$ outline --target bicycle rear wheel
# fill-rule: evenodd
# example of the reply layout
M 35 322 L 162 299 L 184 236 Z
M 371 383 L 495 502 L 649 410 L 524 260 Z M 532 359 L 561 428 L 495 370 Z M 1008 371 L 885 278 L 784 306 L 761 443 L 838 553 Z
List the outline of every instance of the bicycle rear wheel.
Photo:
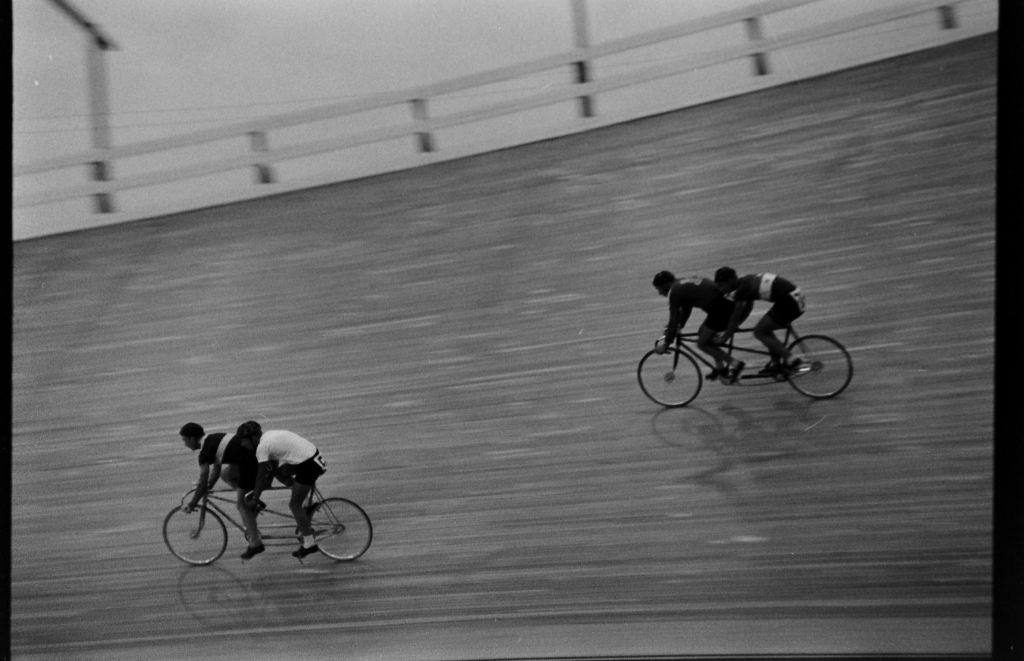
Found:
M 314 504 L 310 512 L 310 518 L 320 552 L 329 557 L 341 561 L 352 561 L 364 554 L 371 544 L 373 534 L 371 521 L 365 511 L 354 502 L 344 498 L 333 497 L 324 499 Z
M 806 396 L 816 399 L 826 399 L 834 397 L 843 391 L 851 381 L 853 373 L 852 359 L 846 349 L 838 341 L 823 335 L 806 335 L 795 340 L 789 347 L 792 360 L 801 360 L 800 365 L 788 375 L 788 381 L 792 387 Z
M 214 562 L 224 553 L 228 540 L 227 528 L 221 518 L 213 511 L 202 507 L 190 513 L 182 512 L 179 506 L 167 513 L 163 523 L 163 538 L 170 552 L 181 560 L 192 565 L 208 565 Z
M 662 355 L 653 350 L 648 351 L 640 360 L 637 370 L 639 385 L 646 396 L 656 403 L 669 408 L 682 407 L 694 400 L 700 392 L 703 381 L 703 376 L 697 363 L 692 356 L 674 347 Z

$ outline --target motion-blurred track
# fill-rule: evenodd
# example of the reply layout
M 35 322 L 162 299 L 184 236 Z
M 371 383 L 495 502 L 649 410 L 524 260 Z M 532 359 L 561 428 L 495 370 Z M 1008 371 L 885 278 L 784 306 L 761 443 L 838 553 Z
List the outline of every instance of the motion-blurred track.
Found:
M 995 35 L 796 84 L 593 132 L 455 162 L 254 202 L 15 244 L 12 632 L 15 658 L 501 658 L 607 653 L 877 652 L 986 652 L 990 643 L 995 91 Z M 301 565 L 280 548 L 243 565 L 241 536 L 212 568 L 186 568 L 163 547 L 159 522 L 195 478 L 195 462 L 175 434 L 188 419 L 225 432 L 250 416 L 313 438 L 330 464 L 324 490 L 360 501 L 376 523 L 374 545 L 358 563 L 335 565 L 318 556 Z M 798 329 L 830 334 L 849 346 L 855 362 L 854 381 L 838 400 L 811 402 L 784 385 L 742 389 L 710 384 L 686 410 L 658 410 L 636 387 L 635 364 L 666 322 L 664 302 L 648 283 L 657 269 L 708 274 L 725 263 L 747 272 L 772 269 L 801 285 L 810 306 Z

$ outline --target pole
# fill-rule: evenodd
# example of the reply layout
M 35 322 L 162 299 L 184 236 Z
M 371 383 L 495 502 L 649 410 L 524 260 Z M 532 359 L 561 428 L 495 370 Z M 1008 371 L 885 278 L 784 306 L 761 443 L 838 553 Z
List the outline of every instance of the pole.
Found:
M 94 149 L 110 150 L 112 143 L 109 121 L 109 98 L 104 53 L 105 49 L 99 40 L 90 38 L 91 45 L 87 52 L 89 87 L 89 96 L 92 142 Z M 108 159 L 93 161 L 93 180 L 98 181 L 110 181 L 113 175 Z M 95 193 L 95 207 L 98 213 L 110 213 L 115 210 L 111 194 L 106 192 Z
M 68 16 L 87 33 L 88 39 L 86 56 L 92 144 L 96 150 L 109 150 L 112 144 L 109 122 L 109 98 L 104 51 L 117 50 L 116 44 L 100 31 L 98 27 L 66 0 L 50 0 L 57 8 Z M 111 167 L 105 158 L 91 163 L 93 181 L 109 181 L 112 177 Z M 111 194 L 103 192 L 95 195 L 96 208 L 99 213 L 108 213 L 115 211 Z
M 571 0 L 574 29 L 574 42 L 577 49 L 589 49 L 588 25 L 585 4 L 585 0 Z M 584 84 L 591 81 L 589 60 L 584 59 L 575 62 L 576 83 Z M 579 96 L 580 111 L 581 117 L 594 117 L 593 99 L 588 95 Z

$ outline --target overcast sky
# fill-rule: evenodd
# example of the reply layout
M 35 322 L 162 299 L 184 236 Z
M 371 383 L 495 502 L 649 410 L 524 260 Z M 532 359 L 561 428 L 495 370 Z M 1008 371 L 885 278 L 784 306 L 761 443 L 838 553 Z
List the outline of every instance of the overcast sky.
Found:
M 71 0 L 72 4 L 99 26 L 120 48 L 106 54 L 114 145 L 154 136 L 176 134 L 253 117 L 409 87 L 568 50 L 573 47 L 571 0 Z M 48 0 L 13 0 L 14 44 L 14 157 L 17 162 L 89 148 L 84 34 Z M 644 31 L 746 3 L 751 0 L 586 0 L 592 43 Z

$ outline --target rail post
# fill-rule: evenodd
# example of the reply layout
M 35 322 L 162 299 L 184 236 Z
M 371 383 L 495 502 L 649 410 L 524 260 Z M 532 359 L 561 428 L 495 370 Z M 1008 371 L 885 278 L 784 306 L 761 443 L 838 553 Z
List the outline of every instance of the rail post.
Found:
M 584 0 L 572 0 L 572 9 L 574 28 L 574 42 L 577 49 L 586 50 L 589 46 L 586 10 L 585 12 Z M 584 84 L 591 81 L 589 60 L 581 59 L 574 63 L 575 80 L 577 84 Z M 587 118 L 595 116 L 594 103 L 592 97 L 588 95 L 582 95 L 578 97 L 581 116 Z
M 269 151 L 267 138 L 265 133 L 261 131 L 249 131 L 251 149 L 255 152 L 262 153 Z M 254 163 L 253 165 L 256 170 L 258 183 L 265 184 L 275 183 L 275 179 L 273 169 L 268 164 L 262 163 Z
M 91 177 L 93 181 L 100 182 L 110 181 L 110 174 L 108 161 L 91 161 L 90 166 Z M 114 206 L 112 197 L 109 193 L 103 192 L 94 194 L 94 205 L 97 213 L 110 213 L 114 212 Z
M 425 153 L 433 152 L 434 148 L 433 139 L 427 125 L 428 115 L 426 101 L 425 99 L 417 98 L 410 101 L 413 117 L 416 122 L 421 125 L 422 130 L 416 132 L 418 143 L 419 151 Z
M 944 5 L 937 8 L 940 15 L 941 26 L 943 30 L 955 29 L 958 27 L 958 23 L 954 5 Z
M 92 141 L 94 148 L 102 150 L 109 150 L 112 144 L 111 133 L 108 121 L 109 115 L 108 86 L 103 52 L 114 48 L 114 44 L 99 34 L 94 33 L 89 36 L 90 44 L 87 55 L 89 77 L 89 99 Z M 112 168 L 106 159 L 92 162 L 92 179 L 97 182 L 110 181 L 112 177 Z M 115 209 L 113 197 L 108 191 L 94 194 L 95 208 L 98 213 L 112 213 Z
M 748 37 L 753 43 L 757 44 L 761 42 L 763 38 L 760 21 L 760 17 L 754 17 L 744 19 L 744 22 Z M 767 75 L 770 71 L 766 54 L 763 52 L 755 52 L 752 56 L 754 67 L 755 75 L 760 76 Z
M 51 0 L 51 3 L 81 27 L 88 34 L 88 43 L 86 56 L 88 83 L 88 96 L 90 111 L 92 143 L 96 150 L 109 150 L 112 144 L 109 123 L 109 98 L 104 53 L 109 50 L 117 50 L 116 44 L 91 21 L 67 0 Z M 110 164 L 105 159 L 91 162 L 91 174 L 94 182 L 111 181 L 112 175 Z M 94 193 L 95 207 L 98 213 L 113 213 L 114 207 L 112 195 L 106 192 Z

